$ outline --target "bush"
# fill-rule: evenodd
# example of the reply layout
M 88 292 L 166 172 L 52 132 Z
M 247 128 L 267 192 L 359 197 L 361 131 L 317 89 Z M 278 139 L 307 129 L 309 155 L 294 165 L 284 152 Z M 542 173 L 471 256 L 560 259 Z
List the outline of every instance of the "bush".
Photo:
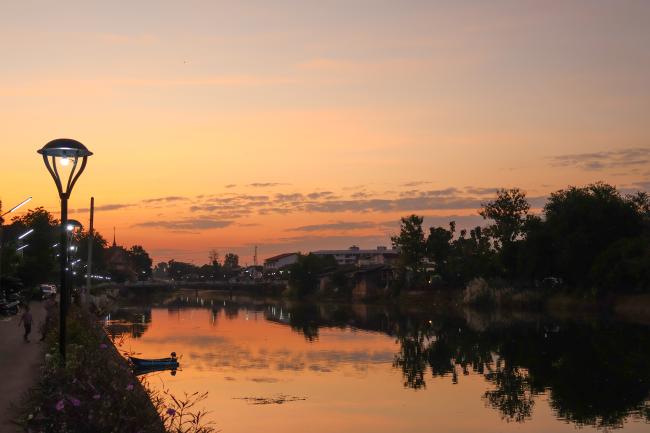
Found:
M 147 393 L 103 331 L 88 313 L 73 307 L 68 317 L 68 331 L 67 360 L 65 368 L 60 366 L 60 356 L 58 352 L 58 328 L 51 331 L 46 340 L 48 349 L 46 353 L 42 379 L 37 387 L 30 391 L 28 402 L 19 420 L 28 431 L 53 433 L 76 432 L 126 432 L 163 433 L 164 428 L 161 420 Z

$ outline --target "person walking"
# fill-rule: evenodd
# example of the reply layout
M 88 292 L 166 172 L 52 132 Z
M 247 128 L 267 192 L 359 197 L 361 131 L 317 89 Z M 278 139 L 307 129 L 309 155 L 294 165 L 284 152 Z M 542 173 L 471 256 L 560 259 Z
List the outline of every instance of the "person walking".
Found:
M 54 324 L 54 317 L 57 305 L 55 298 L 53 296 L 48 298 L 45 302 L 45 308 L 46 316 L 44 321 L 41 325 L 41 337 L 40 341 L 44 341 L 46 337 L 48 332 L 53 328 Z
M 18 326 L 23 325 L 25 332 L 23 338 L 25 342 L 30 342 L 29 337 L 30 332 L 31 334 L 32 320 L 33 320 L 32 315 L 30 311 L 29 304 L 25 305 L 25 310 L 21 317 L 20 322 L 19 320 Z

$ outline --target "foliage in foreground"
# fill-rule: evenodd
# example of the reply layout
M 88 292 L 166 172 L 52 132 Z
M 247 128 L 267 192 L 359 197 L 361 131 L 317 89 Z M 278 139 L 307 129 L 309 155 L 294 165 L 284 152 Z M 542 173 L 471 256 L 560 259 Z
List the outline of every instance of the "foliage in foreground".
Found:
M 203 421 L 204 412 L 193 412 L 192 407 L 206 396 L 189 396 L 179 400 L 167 393 L 162 394 L 149 391 L 133 374 L 125 360 L 121 357 L 109 339 L 90 314 L 78 308 L 73 308 L 68 317 L 68 328 L 67 362 L 65 368 L 60 367 L 58 349 L 58 332 L 55 328 L 48 335 L 46 340 L 48 348 L 43 369 L 43 376 L 37 387 L 31 390 L 27 401 L 18 420 L 28 432 L 67 433 L 101 432 L 110 433 L 134 432 L 149 433 L 209 433 L 215 430 Z

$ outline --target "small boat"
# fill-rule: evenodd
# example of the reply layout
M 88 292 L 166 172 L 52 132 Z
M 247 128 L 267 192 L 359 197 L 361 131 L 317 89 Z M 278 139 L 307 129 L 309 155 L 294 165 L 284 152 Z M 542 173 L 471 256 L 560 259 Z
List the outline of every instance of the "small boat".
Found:
M 145 359 L 134 357 L 129 357 L 132 364 L 137 368 L 152 368 L 163 367 L 178 368 L 179 364 L 175 352 L 171 352 L 171 357 L 166 358 L 150 359 Z
M 168 365 L 144 366 L 133 366 L 133 372 L 136 376 L 143 375 L 155 372 L 170 371 L 171 375 L 175 377 L 178 367 L 178 364 Z

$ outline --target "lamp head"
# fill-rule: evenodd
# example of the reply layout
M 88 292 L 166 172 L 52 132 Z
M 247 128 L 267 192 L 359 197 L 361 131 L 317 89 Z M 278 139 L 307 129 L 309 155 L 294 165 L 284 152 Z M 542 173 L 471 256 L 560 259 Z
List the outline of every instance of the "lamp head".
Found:
M 68 232 L 72 232 L 76 229 L 82 229 L 82 224 L 78 221 L 74 219 L 68 219 L 66 223 L 66 229 Z
M 73 139 L 59 138 L 61 139 L 56 139 L 49 142 L 40 150 L 36 151 L 44 156 L 48 156 L 66 158 L 70 159 L 87 156 L 91 156 L 93 154 L 81 143 Z
M 69 198 L 72 188 L 83 171 L 87 162 L 87 158 L 93 154 L 81 143 L 72 139 L 61 138 L 50 141 L 37 152 L 43 156 L 46 167 L 52 176 L 54 180 L 61 198 Z M 77 164 L 82 163 L 77 171 Z

